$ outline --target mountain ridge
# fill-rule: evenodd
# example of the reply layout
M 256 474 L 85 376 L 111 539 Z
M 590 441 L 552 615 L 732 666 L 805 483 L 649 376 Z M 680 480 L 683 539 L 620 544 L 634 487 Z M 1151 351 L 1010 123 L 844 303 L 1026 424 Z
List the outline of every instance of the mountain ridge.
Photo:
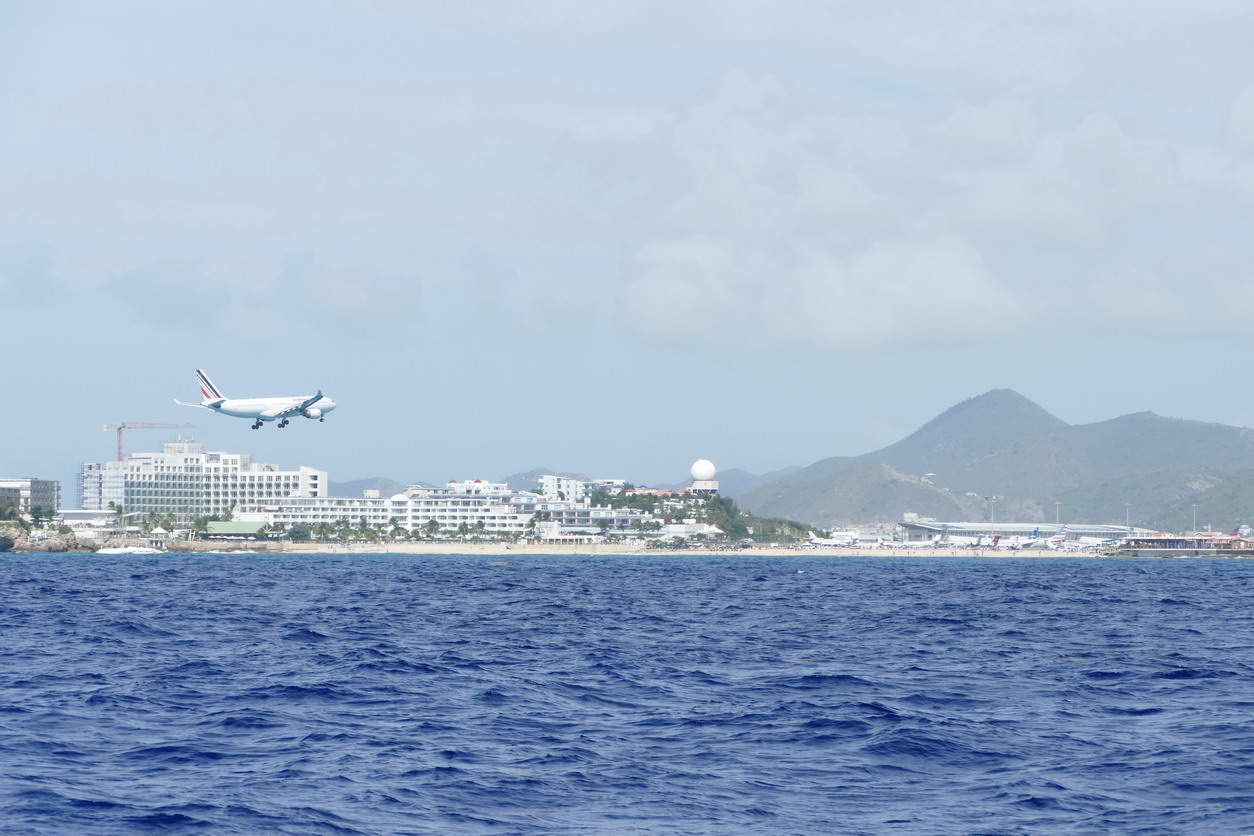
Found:
M 997 389 L 955 405 L 896 443 L 860 456 L 827 458 L 750 491 L 740 498 L 741 504 L 761 515 L 789 517 L 822 527 L 897 522 L 906 511 L 943 519 L 945 511 L 962 514 L 948 519 L 1051 522 L 1065 510 L 1072 522 L 1125 522 L 1125 516 L 1150 527 L 1161 521 L 1179 522 L 1182 506 L 1207 506 L 1206 493 L 1246 470 L 1254 472 L 1254 430 L 1139 412 L 1089 424 L 1069 425 L 1013 390 Z M 888 465 L 897 475 L 880 472 L 879 485 L 868 485 L 866 465 Z M 891 481 L 914 480 L 917 488 L 909 492 L 887 490 Z M 1239 497 L 1227 496 L 1224 513 L 1239 505 Z M 879 505 L 865 503 L 867 491 L 885 500 Z M 1254 508 L 1254 488 L 1251 484 L 1250 506 Z

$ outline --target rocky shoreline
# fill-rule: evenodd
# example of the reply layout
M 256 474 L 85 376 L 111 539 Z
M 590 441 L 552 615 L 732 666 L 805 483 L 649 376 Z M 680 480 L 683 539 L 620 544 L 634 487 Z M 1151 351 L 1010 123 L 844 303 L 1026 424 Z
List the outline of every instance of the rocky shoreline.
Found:
M 101 546 L 97 542 L 87 544 L 72 535 L 62 535 L 58 533 L 41 530 L 26 531 L 14 524 L 0 524 L 0 552 L 92 552 Z

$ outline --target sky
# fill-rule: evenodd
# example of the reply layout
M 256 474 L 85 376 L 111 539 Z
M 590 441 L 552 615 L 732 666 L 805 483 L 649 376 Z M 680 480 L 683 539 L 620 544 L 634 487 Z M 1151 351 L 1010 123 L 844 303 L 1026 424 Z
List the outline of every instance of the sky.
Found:
M 1071 424 L 1142 412 L 1246 427 L 1254 414 L 1254 392 L 1244 378 L 1254 333 L 1254 64 L 1248 48 L 1254 8 L 1245 2 L 821 2 L 810 0 L 444 2 L 213 2 L 0 0 L 0 327 L 7 353 L 0 424 L 0 475 L 59 479 L 72 508 L 79 463 L 113 458 L 116 422 L 195 423 L 195 430 L 129 430 L 127 451 L 155 450 L 178 435 L 284 467 L 315 466 L 338 481 L 385 475 L 400 482 L 493 479 L 537 467 L 645 483 L 682 481 L 697 457 L 756 473 L 874 450 L 899 440 L 954 404 L 996 388 L 1012 388 Z M 196 398 L 199 367 L 229 396 L 303 395 L 322 389 L 340 405 L 324 424 L 299 420 L 282 430 L 175 405 Z

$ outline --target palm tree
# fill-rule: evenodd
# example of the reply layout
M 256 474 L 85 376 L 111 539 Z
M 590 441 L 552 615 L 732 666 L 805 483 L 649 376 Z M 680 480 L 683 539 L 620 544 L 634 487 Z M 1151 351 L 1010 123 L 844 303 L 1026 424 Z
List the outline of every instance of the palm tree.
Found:
M 193 518 L 190 525 L 191 530 L 195 533 L 201 535 L 207 532 L 207 528 L 210 518 L 204 514 Z
M 341 540 L 348 540 L 352 532 L 352 527 L 350 522 L 347 517 L 342 517 L 337 522 L 335 527 L 336 533 Z
M 107 507 L 113 511 L 115 526 L 115 534 L 121 536 L 124 532 L 124 526 L 125 512 L 123 506 L 110 500 Z

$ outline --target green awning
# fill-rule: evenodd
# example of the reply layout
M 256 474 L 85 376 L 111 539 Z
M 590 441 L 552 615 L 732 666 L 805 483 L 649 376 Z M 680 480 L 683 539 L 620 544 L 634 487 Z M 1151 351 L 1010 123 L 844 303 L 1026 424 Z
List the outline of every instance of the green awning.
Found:
M 265 527 L 265 523 L 255 522 L 236 522 L 208 521 L 206 534 L 213 535 L 259 535 Z

